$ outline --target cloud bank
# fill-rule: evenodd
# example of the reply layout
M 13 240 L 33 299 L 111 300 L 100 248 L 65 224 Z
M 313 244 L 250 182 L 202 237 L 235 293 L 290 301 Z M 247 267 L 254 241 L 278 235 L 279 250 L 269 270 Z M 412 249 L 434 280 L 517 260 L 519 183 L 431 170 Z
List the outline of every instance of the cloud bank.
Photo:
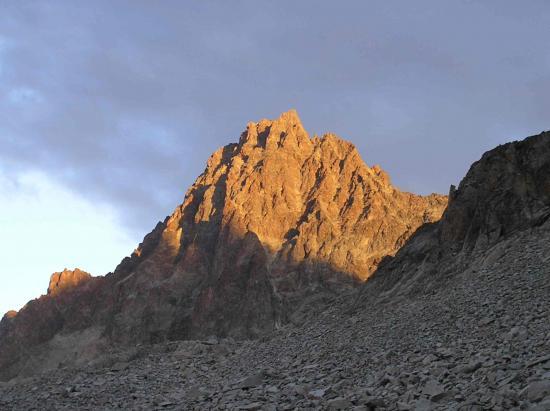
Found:
M 0 16 L 0 169 L 6 176 L 39 171 L 89 201 L 114 208 L 122 224 L 131 232 L 143 235 L 180 202 L 186 189 L 203 169 L 208 155 L 218 147 L 237 140 L 247 121 L 276 116 L 290 108 L 296 108 L 310 132 L 332 131 L 354 142 L 368 164 L 381 163 L 399 187 L 416 192 L 444 192 L 463 175 L 469 164 L 494 145 L 548 129 L 550 100 L 550 6 L 548 2 L 472 1 L 445 3 L 434 1 L 343 2 L 293 1 L 263 2 L 98 1 L 2 2 Z

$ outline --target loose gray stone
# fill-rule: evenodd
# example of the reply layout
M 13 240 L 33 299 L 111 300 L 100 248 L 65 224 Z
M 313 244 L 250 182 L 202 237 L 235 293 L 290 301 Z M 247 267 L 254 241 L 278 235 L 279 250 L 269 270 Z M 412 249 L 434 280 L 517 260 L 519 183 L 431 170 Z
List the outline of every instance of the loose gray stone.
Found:
M 540 381 L 536 381 L 531 383 L 521 391 L 520 396 L 527 399 L 532 402 L 537 402 L 543 399 L 547 396 L 550 396 L 550 380 L 544 380 Z

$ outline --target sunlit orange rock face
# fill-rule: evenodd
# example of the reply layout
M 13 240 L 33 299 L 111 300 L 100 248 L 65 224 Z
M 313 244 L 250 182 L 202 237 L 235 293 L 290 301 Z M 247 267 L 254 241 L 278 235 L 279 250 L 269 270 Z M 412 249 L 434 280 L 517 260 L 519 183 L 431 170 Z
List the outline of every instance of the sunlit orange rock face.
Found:
M 139 315 L 131 317 L 114 330 L 127 334 L 125 327 L 143 327 L 132 318 L 157 318 L 147 325 L 153 335 L 181 337 L 207 333 L 245 335 L 256 334 L 271 329 L 308 301 L 304 296 L 312 293 L 333 292 L 351 287 L 368 278 L 385 256 L 393 255 L 420 225 L 440 219 L 448 199 L 441 195 L 420 196 L 402 192 L 392 186 L 386 173 L 379 168 L 366 165 L 353 145 L 332 134 L 311 138 L 304 129 L 295 111 L 288 111 L 277 119 L 248 124 L 238 143 L 228 145 L 215 152 L 208 161 L 206 169 L 189 190 L 182 205 L 146 239 L 135 254 L 121 264 L 115 274 L 127 278 L 121 282 L 122 310 Z M 168 295 L 174 306 L 158 305 L 159 295 Z
M 13 358 L 19 351 L 13 347 L 25 341 L 25 332 L 46 328 L 32 344 L 41 343 L 54 336 L 100 326 L 102 338 L 118 343 L 152 342 L 166 339 L 197 338 L 215 334 L 220 336 L 249 337 L 268 332 L 322 299 L 324 295 L 348 290 L 358 285 L 370 276 L 384 257 L 393 255 L 422 224 L 439 220 L 447 202 L 447 197 L 440 195 L 420 196 L 400 191 L 391 185 L 388 175 L 378 167 L 366 166 L 353 145 L 332 134 L 310 138 L 295 111 L 290 111 L 275 119 L 249 123 L 238 142 L 221 148 L 211 156 L 204 171 L 188 191 L 182 204 L 146 237 L 132 256 L 123 260 L 114 273 L 86 281 L 86 273 L 66 272 L 53 274 L 47 297 L 27 308 L 50 313 L 48 325 L 37 316 L 20 314 L 0 328 L 0 371 L 3 359 L 11 364 L 10 374 L 16 373 L 19 365 Z M 77 294 L 60 292 L 76 285 Z M 11 359 L 1 355 L 9 351 Z
M 74 270 L 70 270 L 66 269 L 61 272 L 52 273 L 47 291 L 47 295 L 54 296 L 60 293 L 73 289 L 78 285 L 90 279 L 91 275 L 77 268 Z
M 6 313 L 5 312 L 5 317 L 8 319 L 12 319 L 17 315 L 17 311 L 13 310 L 11 310 Z

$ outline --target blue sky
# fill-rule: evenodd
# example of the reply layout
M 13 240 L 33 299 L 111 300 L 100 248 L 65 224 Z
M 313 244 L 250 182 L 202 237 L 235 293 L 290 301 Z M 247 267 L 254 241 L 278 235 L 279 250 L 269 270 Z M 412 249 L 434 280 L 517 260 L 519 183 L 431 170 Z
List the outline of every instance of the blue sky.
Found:
M 94 273 L 103 274 L 114 268 L 121 258 L 133 249 L 136 239 L 119 225 L 114 208 L 88 201 L 76 192 L 72 191 L 50 179 L 44 174 L 35 171 L 20 173 L 14 178 L 0 174 L 0 226 L 2 230 L 2 245 L 0 249 L 0 259 L 2 270 L 2 283 L 0 307 L 4 312 L 10 309 L 18 308 L 28 300 L 44 293 L 48 286 L 49 274 L 67 267 L 84 267 Z
M 310 133 L 334 132 L 355 143 L 367 164 L 381 164 L 399 188 L 420 193 L 447 192 L 449 185 L 458 183 L 470 164 L 495 145 L 550 129 L 550 3 L 546 1 L 345 1 L 220 1 L 202 2 L 180 1 L 6 1 L 0 3 L 0 207 L 2 236 L 0 240 L 0 311 L 18 307 L 45 290 L 50 272 L 76 266 L 99 275 L 109 271 L 136 246 L 143 236 L 181 202 L 188 186 L 202 170 L 211 151 L 236 140 L 248 121 L 271 117 L 295 107 Z

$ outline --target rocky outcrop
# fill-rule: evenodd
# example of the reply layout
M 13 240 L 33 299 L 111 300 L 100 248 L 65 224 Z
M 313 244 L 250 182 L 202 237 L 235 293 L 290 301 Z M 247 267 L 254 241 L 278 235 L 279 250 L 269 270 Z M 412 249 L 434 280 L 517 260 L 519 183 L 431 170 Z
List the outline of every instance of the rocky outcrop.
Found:
M 44 368 L 44 364 L 48 363 L 54 368 L 73 355 L 77 356 L 83 353 L 84 346 L 73 343 L 66 347 L 67 352 L 59 356 L 59 363 L 49 363 L 53 357 L 48 345 L 53 339 L 65 333 L 69 333 L 95 326 L 105 311 L 104 305 L 111 304 L 107 298 L 108 290 L 106 279 L 102 277 L 92 277 L 87 273 L 78 269 L 65 271 L 52 274 L 47 294 L 30 301 L 17 313 L 13 311 L 5 315 L 0 324 L 0 379 L 6 379 L 18 374 L 27 375 L 33 374 Z
M 451 244 L 454 251 L 484 249 L 513 232 L 542 224 L 550 217 L 550 132 L 545 132 L 518 142 L 514 142 L 502 145 L 484 154 L 481 159 L 473 164 L 457 190 L 451 190 L 449 205 L 440 224 L 440 243 Z
M 427 287 L 444 287 L 446 277 L 470 268 L 477 269 L 481 267 L 472 267 L 472 263 L 482 261 L 479 257 L 493 250 L 493 254 L 502 254 L 499 245 L 502 241 L 522 230 L 529 230 L 547 223 L 550 218 L 550 132 L 544 132 L 538 135 L 499 146 L 483 155 L 480 160 L 474 163 L 458 187 L 451 186 L 448 206 L 439 222 L 423 226 L 394 257 L 379 269 L 364 290 L 364 299 L 390 291 L 390 296 L 400 293 L 420 292 Z
M 72 290 L 77 286 L 87 281 L 91 278 L 91 275 L 77 268 L 75 270 L 71 270 L 65 269 L 61 272 L 52 273 L 47 291 L 47 295 L 54 296 L 59 294 L 65 292 Z
M 6 313 L 5 313 L 4 317 L 7 319 L 12 319 L 17 315 L 17 311 L 13 310 L 11 310 Z
M 299 321 L 301 313 L 321 303 L 326 296 L 353 288 L 368 278 L 383 259 L 394 254 L 421 225 L 438 221 L 447 203 L 446 196 L 433 194 L 425 197 L 403 192 L 393 187 L 386 173 L 379 166 L 369 167 L 363 162 L 354 146 L 332 134 L 310 138 L 295 111 L 289 111 L 276 120 L 265 120 L 249 124 L 237 143 L 225 146 L 211 156 L 204 171 L 188 191 L 182 204 L 150 233 L 131 256 L 123 260 L 114 273 L 86 281 L 85 275 L 62 273 L 53 277 L 48 296 L 39 301 L 40 308 L 48 317 L 25 314 L 34 310 L 32 304 L 24 309 L 0 336 L 0 369 L 6 369 L 6 362 L 12 363 L 9 375 L 17 374 L 19 347 L 42 344 L 55 335 L 75 333 L 93 327 L 101 329 L 101 338 L 108 342 L 122 344 L 203 337 L 213 334 L 220 336 L 249 337 L 268 332 L 288 321 Z M 45 330 L 43 336 L 26 340 L 25 334 L 35 328 Z M 76 283 L 81 284 L 71 293 L 59 292 Z

